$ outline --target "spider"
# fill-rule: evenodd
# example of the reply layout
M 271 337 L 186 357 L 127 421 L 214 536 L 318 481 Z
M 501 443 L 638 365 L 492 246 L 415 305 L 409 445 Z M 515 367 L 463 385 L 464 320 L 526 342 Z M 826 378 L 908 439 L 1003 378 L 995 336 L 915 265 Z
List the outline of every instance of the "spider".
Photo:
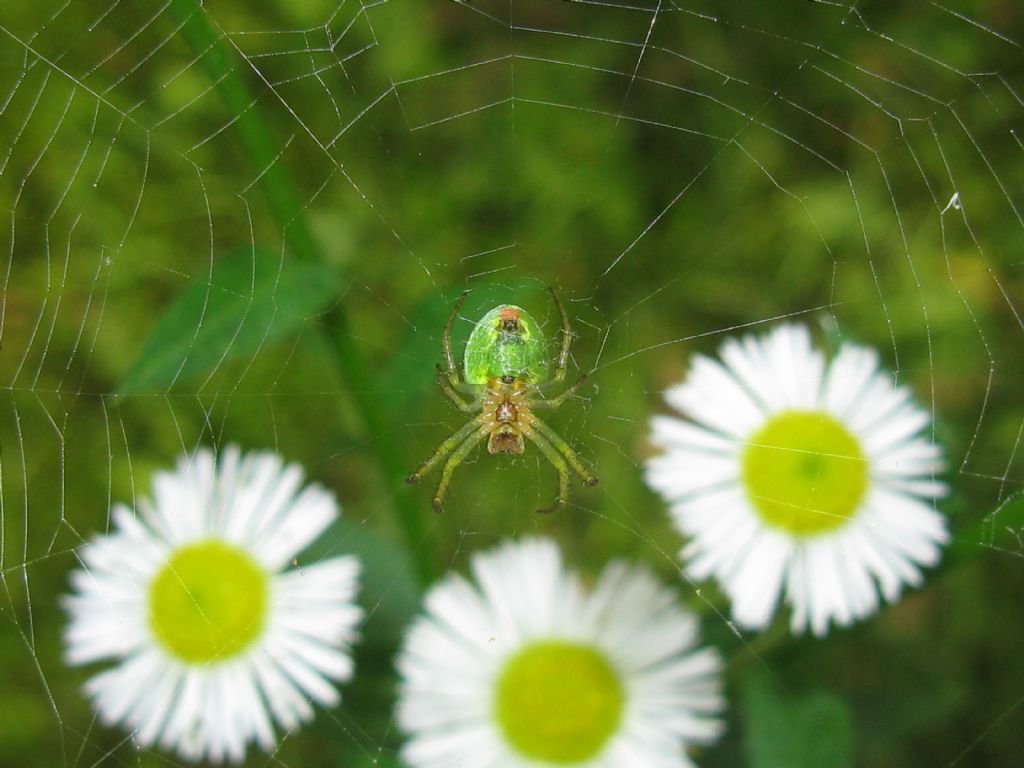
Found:
M 586 467 L 566 441 L 535 414 L 535 409 L 555 409 L 568 399 L 586 380 L 586 374 L 556 397 L 546 398 L 543 391 L 550 386 L 560 384 L 565 378 L 572 337 L 568 316 L 555 290 L 551 288 L 551 294 L 562 321 L 562 345 L 553 377 L 548 381 L 549 362 L 546 358 L 546 341 L 538 325 L 526 311 L 514 305 L 500 305 L 490 310 L 474 327 L 467 342 L 463 363 L 464 381 L 460 377 L 452 354 L 451 333 L 453 322 L 468 294 L 464 292 L 455 304 L 444 330 L 443 347 L 447 369 L 437 366 L 439 386 L 460 411 L 477 415 L 442 443 L 428 460 L 406 480 L 410 483 L 417 483 L 443 459 L 447 457 L 433 501 L 434 511 L 440 512 L 453 472 L 475 446 L 486 437 L 489 453 L 524 453 L 526 440 L 533 442 L 559 474 L 558 494 L 553 505 L 537 511 L 545 513 L 557 511 L 568 504 L 569 466 L 591 487 L 600 482 Z M 474 399 L 467 403 L 459 393 L 470 395 Z

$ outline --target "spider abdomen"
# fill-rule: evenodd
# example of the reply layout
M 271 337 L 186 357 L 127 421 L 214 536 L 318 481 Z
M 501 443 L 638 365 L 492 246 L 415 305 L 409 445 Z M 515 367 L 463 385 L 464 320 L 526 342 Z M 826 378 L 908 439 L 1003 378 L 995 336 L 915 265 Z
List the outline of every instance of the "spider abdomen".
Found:
M 474 328 L 467 342 L 464 363 L 465 380 L 471 384 L 482 385 L 492 378 L 512 377 L 536 383 L 544 381 L 548 374 L 547 345 L 543 334 L 535 320 L 522 308 L 512 305 L 499 305 L 488 312 Z

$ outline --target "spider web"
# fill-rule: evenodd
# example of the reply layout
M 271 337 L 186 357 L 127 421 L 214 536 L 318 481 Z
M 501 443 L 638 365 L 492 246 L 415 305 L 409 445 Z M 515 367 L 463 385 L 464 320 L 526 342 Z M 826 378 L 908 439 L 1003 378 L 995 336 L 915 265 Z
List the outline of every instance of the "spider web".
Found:
M 957 659 L 954 686 L 911 685 L 894 736 L 868 717 L 864 764 L 881 765 L 886 749 L 903 765 L 994 763 L 1007 754 L 1024 718 L 1016 649 L 1024 537 L 1014 500 L 1021 489 L 1024 200 L 1024 22 L 1017 4 L 782 2 L 408 2 L 210 3 L 199 11 L 218 43 L 197 52 L 172 5 L 42 1 L 5 9 L 0 17 L 0 209 L 5 215 L 0 290 L 0 581 L 3 610 L 0 763 L 62 765 L 179 764 L 173 755 L 138 752 L 124 733 L 98 725 L 78 690 L 86 673 L 61 663 L 62 594 L 79 544 L 110 527 L 109 506 L 148 494 L 150 475 L 199 445 L 232 443 L 281 451 L 338 493 L 348 522 L 344 535 L 311 557 L 344 551 L 364 535 L 396 540 L 390 509 L 413 495 L 428 521 L 422 544 L 453 568 L 505 536 L 535 531 L 559 537 L 570 561 L 594 567 L 618 554 L 647 559 L 671 579 L 678 540 L 639 472 L 648 418 L 695 349 L 711 353 L 725 336 L 791 318 L 812 323 L 827 338 L 854 338 L 879 347 L 888 367 L 930 409 L 950 462 L 953 564 L 931 577 L 932 587 L 840 643 L 849 669 L 865 648 Z M 570 376 L 590 371 L 588 383 L 550 419 L 602 478 L 600 489 L 575 491 L 571 508 L 555 519 L 532 516 L 555 490 L 550 467 L 531 452 L 515 463 L 472 456 L 455 477 L 445 516 L 430 517 L 428 488 L 408 489 L 381 477 L 356 404 L 369 395 L 388 417 L 382 429 L 411 470 L 461 421 L 432 384 L 445 317 L 459 291 L 473 291 L 454 327 L 457 348 L 485 309 L 512 296 L 557 336 L 558 319 L 545 288 L 558 285 L 576 333 Z M 309 313 L 297 327 L 236 354 L 237 329 L 220 338 L 209 370 L 126 396 L 118 388 L 161 310 L 192 283 L 216 295 L 218 263 L 235 253 L 268 253 L 284 266 L 298 223 L 277 220 L 263 185 L 278 170 L 292 180 L 301 217 L 339 274 L 351 341 L 365 356 L 372 377 L 359 384 L 339 377 L 321 333 L 329 306 Z M 392 764 L 398 741 L 383 684 L 374 682 L 252 764 L 316 765 L 342 754 L 354 764 Z M 710 638 L 780 674 L 843 685 L 824 651 L 810 650 L 802 668 L 738 639 L 714 599 L 696 591 Z M 386 647 L 407 617 L 409 566 L 400 564 L 368 587 L 366 635 Z M 222 49 L 250 90 L 244 110 L 228 110 L 206 65 Z M 273 162 L 256 168 L 238 141 L 245 115 L 259 113 L 274 141 Z M 893 636 L 922 626 L 922 615 L 959 627 L 927 646 L 900 645 Z M 737 728 L 701 764 L 739 765 Z M 868 712 L 877 712 L 878 682 L 843 689 Z M 357 667 L 388 680 L 388 654 L 370 650 Z M 938 701 L 917 723 L 907 711 L 934 693 Z M 211 320 L 200 310 L 189 329 L 195 344 Z M 987 656 L 986 669 L 972 676 L 969 664 Z M 919 666 L 919 675 L 943 674 L 943 666 Z

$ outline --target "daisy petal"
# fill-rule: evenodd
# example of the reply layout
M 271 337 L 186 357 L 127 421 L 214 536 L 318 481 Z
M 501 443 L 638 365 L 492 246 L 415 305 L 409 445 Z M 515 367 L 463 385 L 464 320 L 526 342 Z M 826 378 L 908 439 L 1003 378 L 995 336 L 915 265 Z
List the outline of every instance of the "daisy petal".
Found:
M 627 765 L 679 768 L 692 765 L 685 753 L 687 744 L 712 743 L 722 731 L 721 661 L 715 650 L 698 648 L 697 620 L 678 605 L 675 595 L 646 570 L 620 562 L 608 564 L 590 591 L 582 589 L 579 577 L 563 568 L 559 551 L 549 540 L 530 539 L 473 555 L 473 581 L 451 574 L 426 594 L 425 614 L 413 621 L 396 662 L 402 679 L 396 719 L 409 738 L 401 753 L 410 768 L 521 768 L 570 763 L 581 768 L 616 767 Z M 498 703 L 523 672 L 515 660 L 553 652 L 575 660 L 545 670 L 541 685 L 553 686 L 552 695 L 565 698 L 568 726 L 579 731 L 559 738 L 559 727 L 532 729 L 529 718 L 532 707 L 513 710 L 515 723 L 509 724 Z M 581 668 L 592 669 L 595 657 L 618 682 L 596 700 L 609 701 L 621 695 L 621 715 L 606 723 L 585 708 L 586 718 L 570 710 L 581 687 L 596 685 L 592 676 L 551 681 Z M 544 758 L 545 748 L 563 756 L 556 759 Z M 587 729 L 605 728 L 596 739 Z
M 652 418 L 652 442 L 664 452 L 646 461 L 645 478 L 669 503 L 674 524 L 688 540 L 682 550 L 683 570 L 691 580 L 717 579 L 731 600 L 733 619 L 746 630 L 766 627 L 779 603 L 789 604 L 792 631 L 825 634 L 831 625 L 846 626 L 875 612 L 882 601 L 896 601 L 904 586 L 921 584 L 921 568 L 936 565 L 948 536 L 944 517 L 929 502 L 948 495 L 948 485 L 936 476 L 944 467 L 942 448 L 926 436 L 931 417 L 913 401 L 912 393 L 879 368 L 879 355 L 872 349 L 844 343 L 830 363 L 812 346 L 810 333 L 803 326 L 783 324 L 761 337 L 749 335 L 723 342 L 719 362 L 695 355 L 686 381 L 665 391 L 666 401 L 690 420 L 661 415 Z
M 335 684 L 352 676 L 351 651 L 362 612 L 354 603 L 360 564 L 351 556 L 332 558 L 301 569 L 285 571 L 288 561 L 339 516 L 334 497 L 314 485 L 300 491 L 303 472 L 272 454 L 247 454 L 230 445 L 217 457 L 208 449 L 180 459 L 175 470 L 154 476 L 153 499 L 141 499 L 138 515 L 120 504 L 112 510 L 113 531 L 86 544 L 80 552 L 82 567 L 71 574 L 72 593 L 62 599 L 70 620 L 64 634 L 66 659 L 71 665 L 111 659 L 114 665 L 88 679 L 84 689 L 104 723 L 123 725 L 140 745 L 174 750 L 186 760 L 242 762 L 250 741 L 267 751 L 275 749 L 274 721 L 289 732 L 313 716 L 310 700 L 329 706 L 339 701 Z M 196 589 L 205 599 L 189 599 Z

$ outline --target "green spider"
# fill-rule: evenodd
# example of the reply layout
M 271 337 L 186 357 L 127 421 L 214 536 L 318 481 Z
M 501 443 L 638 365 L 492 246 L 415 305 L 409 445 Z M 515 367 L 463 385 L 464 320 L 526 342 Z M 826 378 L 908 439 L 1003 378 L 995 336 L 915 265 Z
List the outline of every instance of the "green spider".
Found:
M 462 412 L 478 414 L 442 443 L 432 456 L 406 480 L 410 483 L 418 482 L 447 456 L 440 482 L 433 499 L 433 509 L 439 513 L 454 470 L 480 441 L 487 437 L 489 453 L 524 453 L 526 439 L 533 442 L 559 473 L 559 485 L 556 503 L 538 512 L 553 512 L 566 506 L 568 499 L 569 466 L 581 477 L 585 485 L 593 486 L 599 483 L 565 440 L 539 418 L 533 410 L 544 408 L 557 408 L 577 390 L 586 379 L 585 375 L 562 393 L 549 399 L 544 396 L 544 389 L 564 381 L 572 337 L 568 316 L 553 287 L 551 293 L 562 321 L 562 345 L 553 377 L 548 381 L 549 366 L 546 341 L 538 325 L 526 311 L 513 305 L 500 305 L 489 311 L 474 327 L 467 342 L 463 364 L 464 382 L 460 377 L 452 354 L 451 328 L 468 292 L 463 293 L 456 303 L 445 327 L 443 341 L 447 371 L 438 366 L 438 382 L 445 393 Z M 459 393 L 473 396 L 472 402 L 466 402 Z

